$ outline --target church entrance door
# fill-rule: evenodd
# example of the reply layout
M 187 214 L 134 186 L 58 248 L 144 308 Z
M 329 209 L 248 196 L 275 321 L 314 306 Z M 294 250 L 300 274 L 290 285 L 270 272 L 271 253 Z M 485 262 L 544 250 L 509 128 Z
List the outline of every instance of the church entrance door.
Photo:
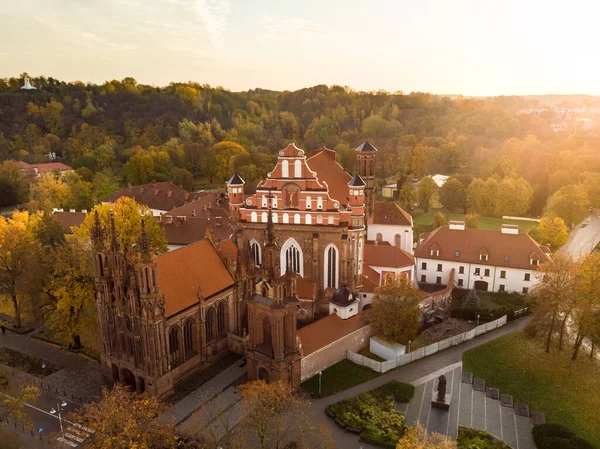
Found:
M 261 367 L 258 371 L 258 378 L 259 380 L 263 380 L 264 382 L 269 383 L 270 379 L 269 373 L 266 369 Z

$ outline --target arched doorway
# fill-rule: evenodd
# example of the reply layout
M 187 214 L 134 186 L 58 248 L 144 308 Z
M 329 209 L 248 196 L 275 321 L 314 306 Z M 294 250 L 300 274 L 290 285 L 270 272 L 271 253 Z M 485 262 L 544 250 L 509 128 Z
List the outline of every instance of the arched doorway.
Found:
M 128 386 L 132 388 L 132 389 L 136 389 L 137 386 L 135 377 L 132 372 L 128 369 L 122 369 L 121 372 L 121 381 L 123 384 Z
M 113 382 L 119 382 L 120 380 L 119 374 L 119 370 L 117 366 L 113 364 L 111 365 Z
M 265 368 L 261 367 L 258 371 L 258 378 L 259 380 L 263 380 L 264 382 L 269 383 L 270 379 L 269 373 Z
M 137 393 L 144 393 L 145 391 L 145 382 L 143 377 L 138 377 L 137 380 L 137 384 L 136 389 Z
M 474 286 L 475 290 L 482 291 L 488 291 L 488 282 L 479 280 L 474 282 Z

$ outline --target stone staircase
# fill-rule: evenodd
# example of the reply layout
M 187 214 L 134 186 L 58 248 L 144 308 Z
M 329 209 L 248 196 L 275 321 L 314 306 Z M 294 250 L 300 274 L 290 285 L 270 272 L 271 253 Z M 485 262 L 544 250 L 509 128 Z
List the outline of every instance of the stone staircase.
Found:
M 461 368 L 457 367 L 444 372 L 447 380 L 447 392 L 453 396 L 449 411 L 444 411 L 431 407 L 431 401 L 437 391 L 437 376 L 428 379 L 415 387 L 415 395 L 408 404 L 398 404 L 397 410 L 406 414 L 406 425 L 415 425 L 417 420 L 431 432 L 443 433 L 455 439 L 458 433 L 458 425 L 486 431 L 504 441 L 514 449 L 535 449 L 531 431 L 533 425 L 543 423 L 545 419 L 544 414 L 530 410 L 527 404 L 514 403 L 511 395 L 502 393 L 496 388 L 487 386 L 483 379 L 473 378 L 472 373 L 463 373 Z

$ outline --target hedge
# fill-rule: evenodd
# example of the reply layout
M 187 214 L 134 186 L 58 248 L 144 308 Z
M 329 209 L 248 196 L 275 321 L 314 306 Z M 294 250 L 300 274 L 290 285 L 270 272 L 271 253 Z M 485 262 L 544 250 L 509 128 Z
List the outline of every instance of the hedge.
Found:
M 548 423 L 534 426 L 533 429 L 533 438 L 536 445 L 537 449 L 594 449 L 594 447 L 587 441 L 577 436 L 574 432 L 559 424 Z

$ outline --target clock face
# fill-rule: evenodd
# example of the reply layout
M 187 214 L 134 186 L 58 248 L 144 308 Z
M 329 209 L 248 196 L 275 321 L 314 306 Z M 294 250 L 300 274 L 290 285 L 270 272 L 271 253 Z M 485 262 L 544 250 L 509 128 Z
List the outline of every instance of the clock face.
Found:
M 252 201 L 250 198 L 246 200 L 246 204 L 249 205 L 253 204 L 252 203 Z

